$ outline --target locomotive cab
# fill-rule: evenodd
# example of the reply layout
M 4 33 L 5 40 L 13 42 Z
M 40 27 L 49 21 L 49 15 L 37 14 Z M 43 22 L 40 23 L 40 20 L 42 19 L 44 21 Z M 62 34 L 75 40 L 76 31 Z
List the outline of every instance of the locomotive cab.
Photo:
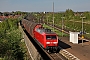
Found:
M 46 35 L 46 49 L 52 51 L 57 51 L 58 43 L 58 39 L 57 35 L 55 35 L 49 34 L 51 35 Z
M 50 30 L 47 29 L 45 37 L 46 43 L 46 49 L 48 50 L 57 51 L 58 47 L 58 39 L 57 34 L 53 32 L 49 29 Z
M 58 41 L 57 40 L 57 36 L 55 35 L 46 35 L 46 42 L 47 46 L 57 46 Z

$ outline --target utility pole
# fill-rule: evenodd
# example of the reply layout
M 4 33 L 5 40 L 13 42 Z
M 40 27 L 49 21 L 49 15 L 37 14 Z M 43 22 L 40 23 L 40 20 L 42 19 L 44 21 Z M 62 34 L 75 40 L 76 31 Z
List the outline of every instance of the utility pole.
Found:
M 62 19 L 62 38 L 63 36 L 63 30 L 64 32 L 63 27 L 64 26 L 63 19 L 66 17 L 61 17 Z
M 54 1 L 53 3 L 53 32 L 54 30 Z
M 48 23 L 48 17 L 50 16 L 47 16 L 47 25 Z
M 83 32 L 84 34 L 83 27 L 83 19 L 86 17 L 79 17 L 82 18 L 82 33 L 81 31 L 82 37 L 82 47 L 83 45 L 83 38 L 84 40 Z

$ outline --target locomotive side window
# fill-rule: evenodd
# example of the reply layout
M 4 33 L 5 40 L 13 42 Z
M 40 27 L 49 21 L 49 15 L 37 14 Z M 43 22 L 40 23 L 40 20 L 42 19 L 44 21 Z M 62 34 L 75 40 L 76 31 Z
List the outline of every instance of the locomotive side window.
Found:
M 47 40 L 56 39 L 56 35 L 46 35 L 46 38 Z

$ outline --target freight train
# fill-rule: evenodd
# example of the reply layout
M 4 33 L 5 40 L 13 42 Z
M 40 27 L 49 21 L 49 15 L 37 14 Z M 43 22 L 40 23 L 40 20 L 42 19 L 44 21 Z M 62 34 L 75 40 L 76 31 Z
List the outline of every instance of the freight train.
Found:
M 42 25 L 28 20 L 24 19 L 21 21 L 21 22 L 26 31 L 30 34 L 30 36 L 34 38 L 36 40 L 37 40 L 40 45 L 40 46 L 49 51 L 57 51 L 58 47 L 58 38 L 57 34 L 51 31 L 51 29 L 45 29 Z

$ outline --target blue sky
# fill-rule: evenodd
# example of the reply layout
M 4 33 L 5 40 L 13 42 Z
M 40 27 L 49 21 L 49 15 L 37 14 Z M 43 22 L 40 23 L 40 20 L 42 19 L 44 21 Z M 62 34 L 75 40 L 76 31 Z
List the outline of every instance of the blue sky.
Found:
M 90 6 L 89 8 L 90 4 L 90 0 L 0 0 L 0 10 L 1 12 L 8 11 L 8 12 L 11 11 L 23 11 L 36 12 L 44 12 L 42 11 L 52 12 L 53 10 L 52 11 L 53 7 L 53 1 L 54 3 L 54 10 L 55 12 L 62 11 L 66 11 L 66 9 L 72 9 L 74 11 L 90 11 Z

